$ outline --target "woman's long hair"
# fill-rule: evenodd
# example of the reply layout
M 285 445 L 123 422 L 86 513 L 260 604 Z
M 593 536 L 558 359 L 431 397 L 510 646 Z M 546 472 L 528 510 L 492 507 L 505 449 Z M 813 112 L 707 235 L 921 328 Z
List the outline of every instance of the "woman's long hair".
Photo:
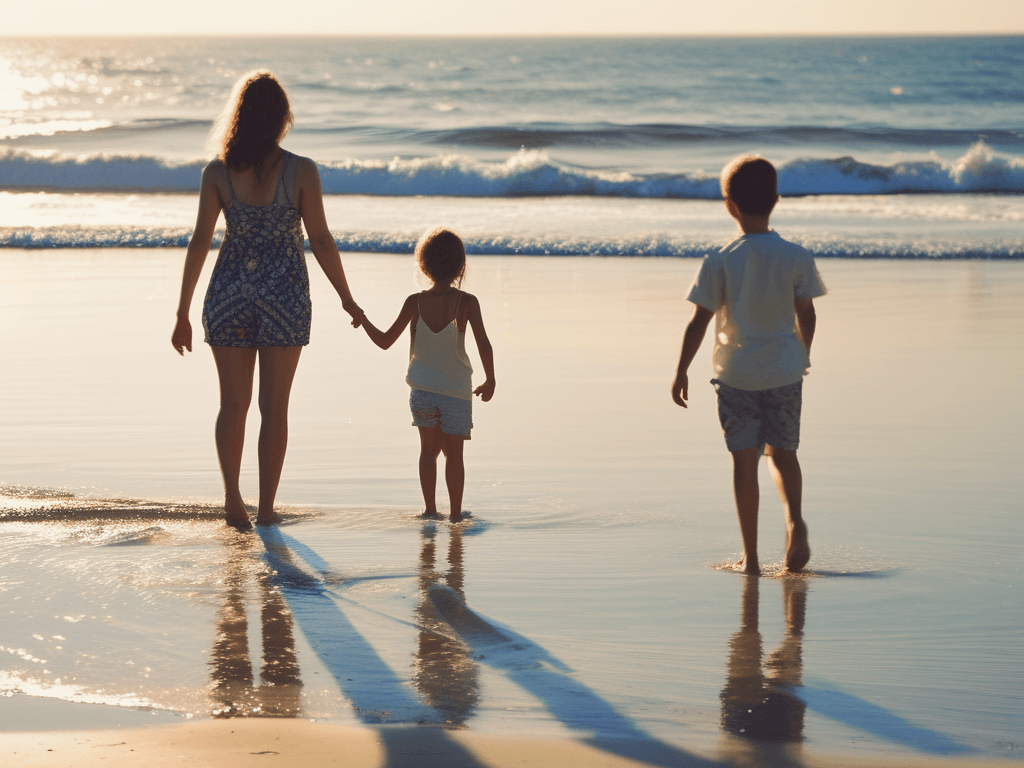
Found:
M 224 110 L 216 122 L 210 136 L 210 146 L 224 165 L 235 171 L 254 170 L 258 180 L 262 175 L 266 161 L 293 124 L 294 120 L 287 95 L 277 78 L 269 71 L 256 71 L 243 76 L 237 83 Z

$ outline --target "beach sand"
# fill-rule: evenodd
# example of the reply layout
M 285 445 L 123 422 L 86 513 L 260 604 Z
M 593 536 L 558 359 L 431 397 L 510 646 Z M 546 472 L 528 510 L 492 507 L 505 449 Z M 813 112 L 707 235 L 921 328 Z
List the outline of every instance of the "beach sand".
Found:
M 682 298 L 698 263 L 681 259 L 471 257 L 467 289 L 479 296 L 495 351 L 498 385 L 493 402 L 474 406 L 475 436 L 467 448 L 467 505 L 475 520 L 460 529 L 417 521 L 416 439 L 408 418 L 404 349 L 382 353 L 350 328 L 314 263 L 314 329 L 293 393 L 289 452 L 279 496 L 287 522 L 278 533 L 236 538 L 217 522 L 220 482 L 212 440 L 217 384 L 195 311 L 196 351 L 182 361 L 168 344 L 183 252 L 111 250 L 7 251 L 0 265 L 0 298 L 8 340 L 0 410 L 0 512 L 6 543 L 0 565 L 0 750 L 4 765 L 180 764 L 326 764 L 381 765 L 863 765 L 993 764 L 1019 761 L 1022 745 L 1020 456 L 1024 267 L 1013 262 L 821 261 L 826 285 L 805 395 L 802 460 L 813 556 L 807 577 L 752 580 L 722 570 L 740 550 L 724 450 L 710 386 L 710 338 L 691 370 L 691 408 L 682 412 L 668 395 L 688 306 Z M 409 256 L 345 255 L 355 296 L 377 324 L 388 324 L 415 283 Z M 743 735 L 741 704 L 750 681 L 777 694 L 772 711 L 792 733 L 788 745 L 766 744 Z M 781 558 L 781 511 L 763 472 L 762 561 L 772 576 Z M 242 487 L 255 492 L 256 413 L 250 419 Z

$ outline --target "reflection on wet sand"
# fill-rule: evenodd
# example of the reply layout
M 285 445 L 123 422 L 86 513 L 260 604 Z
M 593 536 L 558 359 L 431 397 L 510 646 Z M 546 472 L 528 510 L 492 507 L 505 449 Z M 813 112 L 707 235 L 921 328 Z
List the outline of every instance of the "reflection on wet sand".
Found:
M 413 683 L 431 706 L 441 715 L 446 725 L 453 727 L 463 726 L 476 707 L 479 697 L 478 667 L 467 646 L 453 632 L 449 624 L 439 616 L 430 595 L 431 586 L 444 582 L 464 600 L 463 542 L 462 529 L 452 525 L 449 533 L 447 562 L 449 567 L 443 576 L 436 570 L 436 525 L 430 521 L 421 528 L 422 542 L 418 577 L 419 601 L 415 612 L 419 635 L 414 667 Z
M 273 574 L 258 558 L 256 541 L 251 536 L 229 539 L 224 582 L 224 602 L 219 613 L 210 661 L 212 714 L 216 718 L 245 717 L 297 717 L 300 712 L 300 694 L 302 686 L 294 643 L 292 617 L 281 590 L 272 583 Z M 258 592 L 261 610 L 262 662 L 259 685 L 255 684 L 248 640 L 247 594 L 253 584 Z
M 740 628 L 730 639 L 726 681 L 720 695 L 722 729 L 748 744 L 751 759 L 762 757 L 766 751 L 776 753 L 782 759 L 788 751 L 777 746 L 803 742 L 805 703 L 795 695 L 795 688 L 802 686 L 802 641 L 806 614 L 807 582 L 804 578 L 792 577 L 782 579 L 783 614 L 785 622 L 785 636 L 779 647 L 764 660 L 762 638 L 759 629 L 759 578 L 745 575 L 742 597 Z M 776 750 L 767 746 L 776 745 Z

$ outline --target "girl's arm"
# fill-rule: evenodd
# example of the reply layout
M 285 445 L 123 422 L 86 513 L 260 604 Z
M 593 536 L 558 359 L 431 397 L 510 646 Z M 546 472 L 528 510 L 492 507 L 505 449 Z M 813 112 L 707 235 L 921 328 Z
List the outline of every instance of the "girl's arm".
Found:
M 216 166 L 212 161 L 203 171 L 201 185 L 198 211 L 196 224 L 188 245 L 183 274 L 176 323 L 172 336 L 172 345 L 182 356 L 185 349 L 192 352 L 192 330 L 189 318 L 190 307 L 194 292 L 211 246 L 215 228 L 222 206 L 214 175 Z
M 495 384 L 492 347 L 483 324 L 482 315 L 479 302 L 475 296 L 467 294 L 469 299 L 468 322 L 472 329 L 477 348 L 485 374 L 485 381 L 474 390 L 474 394 L 479 395 L 484 402 L 489 401 L 493 396 Z
M 343 307 L 357 322 L 353 323 L 356 327 L 363 316 L 362 311 L 355 302 L 347 282 L 337 245 L 328 227 L 323 204 L 321 183 L 318 169 L 312 161 L 306 158 L 299 158 L 296 174 L 296 189 L 297 207 L 300 213 L 312 251 L 321 268 L 341 299 Z
M 362 319 L 362 326 L 371 340 L 379 347 L 386 350 L 397 340 L 415 315 L 417 294 L 410 296 L 405 300 L 398 317 L 387 331 L 378 330 L 364 315 Z

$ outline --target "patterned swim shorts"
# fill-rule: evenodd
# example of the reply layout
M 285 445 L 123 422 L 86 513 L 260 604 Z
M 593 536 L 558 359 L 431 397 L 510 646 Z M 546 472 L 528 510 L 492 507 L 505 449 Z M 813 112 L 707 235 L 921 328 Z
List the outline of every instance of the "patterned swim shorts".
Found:
M 786 450 L 798 450 L 803 381 L 777 388 L 762 390 L 742 390 L 731 387 L 716 379 L 710 380 L 717 393 L 719 418 L 723 429 L 728 450 L 733 452 L 753 447 L 762 448 L 766 445 Z
M 410 396 L 410 406 L 413 418 L 413 427 L 431 427 L 440 425 L 442 433 L 469 438 L 472 427 L 472 402 L 451 396 L 412 389 Z

